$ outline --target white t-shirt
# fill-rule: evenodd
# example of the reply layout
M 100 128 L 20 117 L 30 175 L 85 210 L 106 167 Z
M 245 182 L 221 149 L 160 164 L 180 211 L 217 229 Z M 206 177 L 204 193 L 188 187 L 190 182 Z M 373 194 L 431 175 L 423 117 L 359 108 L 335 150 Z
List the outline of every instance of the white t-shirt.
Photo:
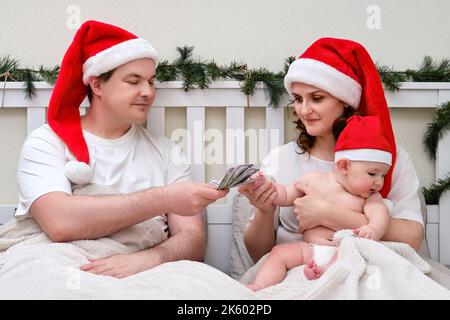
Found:
M 116 139 L 105 139 L 94 135 L 85 130 L 83 132 L 89 151 L 90 159 L 90 164 L 93 168 L 93 177 L 91 183 L 110 187 L 122 194 L 130 193 L 152 187 L 156 187 L 171 184 L 175 182 L 191 180 L 191 173 L 189 164 L 180 147 L 166 137 L 156 135 L 147 131 L 139 125 L 133 125 L 127 133 Z M 60 191 L 69 194 L 77 187 L 67 179 L 64 173 L 64 167 L 67 161 L 76 160 L 64 143 L 47 124 L 38 128 L 29 134 L 22 148 L 18 166 L 19 203 L 15 216 L 20 220 L 29 216 L 29 210 L 33 202 L 41 196 L 51 192 Z M 159 216 L 154 218 L 165 228 L 167 223 L 165 217 Z
M 418 196 L 419 180 L 408 153 L 401 147 L 397 145 L 397 157 L 393 172 L 391 188 L 387 198 L 391 202 L 390 213 L 392 217 L 397 218 L 417 221 L 423 225 L 420 203 Z M 262 162 L 261 169 L 265 175 L 273 177 L 277 182 L 286 185 L 293 183 L 305 174 L 313 171 L 328 172 L 332 170 L 334 163 L 317 158 L 307 153 L 299 154 L 300 149 L 294 141 L 273 149 Z M 298 223 L 294 211 L 294 207 L 282 207 L 277 209 L 276 219 L 277 223 L 277 243 L 293 242 L 301 240 L 302 236 L 298 232 Z

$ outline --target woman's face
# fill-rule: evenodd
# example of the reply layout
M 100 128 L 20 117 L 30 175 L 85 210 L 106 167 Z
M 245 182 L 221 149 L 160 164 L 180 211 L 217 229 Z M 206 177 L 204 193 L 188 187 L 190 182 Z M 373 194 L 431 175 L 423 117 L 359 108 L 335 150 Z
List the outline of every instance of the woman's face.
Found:
M 294 97 L 294 107 L 297 115 L 304 125 L 308 134 L 317 137 L 326 136 L 332 134 L 333 125 L 336 119 L 342 115 L 344 110 L 344 103 L 325 91 L 304 83 L 292 83 L 292 93 Z

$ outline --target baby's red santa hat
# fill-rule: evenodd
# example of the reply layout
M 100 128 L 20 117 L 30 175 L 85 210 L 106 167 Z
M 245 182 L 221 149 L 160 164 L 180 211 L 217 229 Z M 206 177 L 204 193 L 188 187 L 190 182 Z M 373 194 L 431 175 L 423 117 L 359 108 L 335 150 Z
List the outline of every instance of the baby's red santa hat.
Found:
M 383 132 L 381 123 L 379 118 L 375 116 L 353 116 L 346 120 L 346 127 L 344 128 L 336 142 L 335 151 L 335 162 L 336 162 L 342 159 L 347 159 L 357 161 L 367 161 L 385 163 L 391 166 L 392 164 L 392 155 L 391 146 Z
M 359 114 L 376 116 L 380 119 L 382 130 L 391 148 L 392 160 L 392 166 L 386 178 L 381 194 L 386 198 L 391 186 L 392 172 L 396 157 L 396 146 L 388 109 L 380 77 L 370 56 L 364 47 L 360 44 L 350 40 L 331 38 L 321 38 L 315 42 L 296 60 L 290 66 L 284 80 L 285 87 L 289 94 L 292 95 L 292 84 L 296 82 L 308 84 L 327 92 L 351 107 L 358 110 Z
M 47 115 L 47 120 L 50 127 L 66 145 L 77 161 L 70 161 L 66 164 L 65 173 L 68 179 L 77 184 L 86 184 L 90 182 L 93 172 L 90 163 L 89 151 L 82 132 L 79 109 L 81 103 L 87 95 L 87 87 L 90 76 L 98 76 L 131 61 L 144 58 L 154 59 L 156 69 L 158 62 L 158 54 L 149 42 L 121 28 L 108 24 L 96 21 L 87 21 L 81 25 L 63 59 L 60 70 L 51 98 Z

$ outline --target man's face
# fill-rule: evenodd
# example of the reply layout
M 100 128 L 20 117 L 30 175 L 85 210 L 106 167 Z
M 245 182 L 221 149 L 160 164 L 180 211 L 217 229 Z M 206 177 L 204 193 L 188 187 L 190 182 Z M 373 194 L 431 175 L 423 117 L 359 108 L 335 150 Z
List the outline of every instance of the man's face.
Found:
M 101 108 L 107 108 L 110 115 L 113 118 L 119 123 L 126 124 L 141 124 L 145 122 L 149 111 L 155 97 L 155 89 L 154 85 L 155 75 L 155 65 L 153 60 L 149 59 L 139 59 L 125 64 L 116 68 L 109 80 L 105 81 L 100 84 L 101 92 L 100 96 Z

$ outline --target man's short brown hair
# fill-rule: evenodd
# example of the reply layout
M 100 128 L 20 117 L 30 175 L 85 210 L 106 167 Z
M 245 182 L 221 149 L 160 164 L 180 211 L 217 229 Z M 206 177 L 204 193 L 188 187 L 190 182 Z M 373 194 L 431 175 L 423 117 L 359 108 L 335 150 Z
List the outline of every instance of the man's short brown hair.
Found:
M 98 76 L 99 79 L 104 82 L 108 81 L 111 77 L 115 70 L 114 68 L 113 70 L 106 72 Z M 87 96 L 90 103 L 92 101 L 93 93 L 92 89 L 89 83 L 87 86 Z

